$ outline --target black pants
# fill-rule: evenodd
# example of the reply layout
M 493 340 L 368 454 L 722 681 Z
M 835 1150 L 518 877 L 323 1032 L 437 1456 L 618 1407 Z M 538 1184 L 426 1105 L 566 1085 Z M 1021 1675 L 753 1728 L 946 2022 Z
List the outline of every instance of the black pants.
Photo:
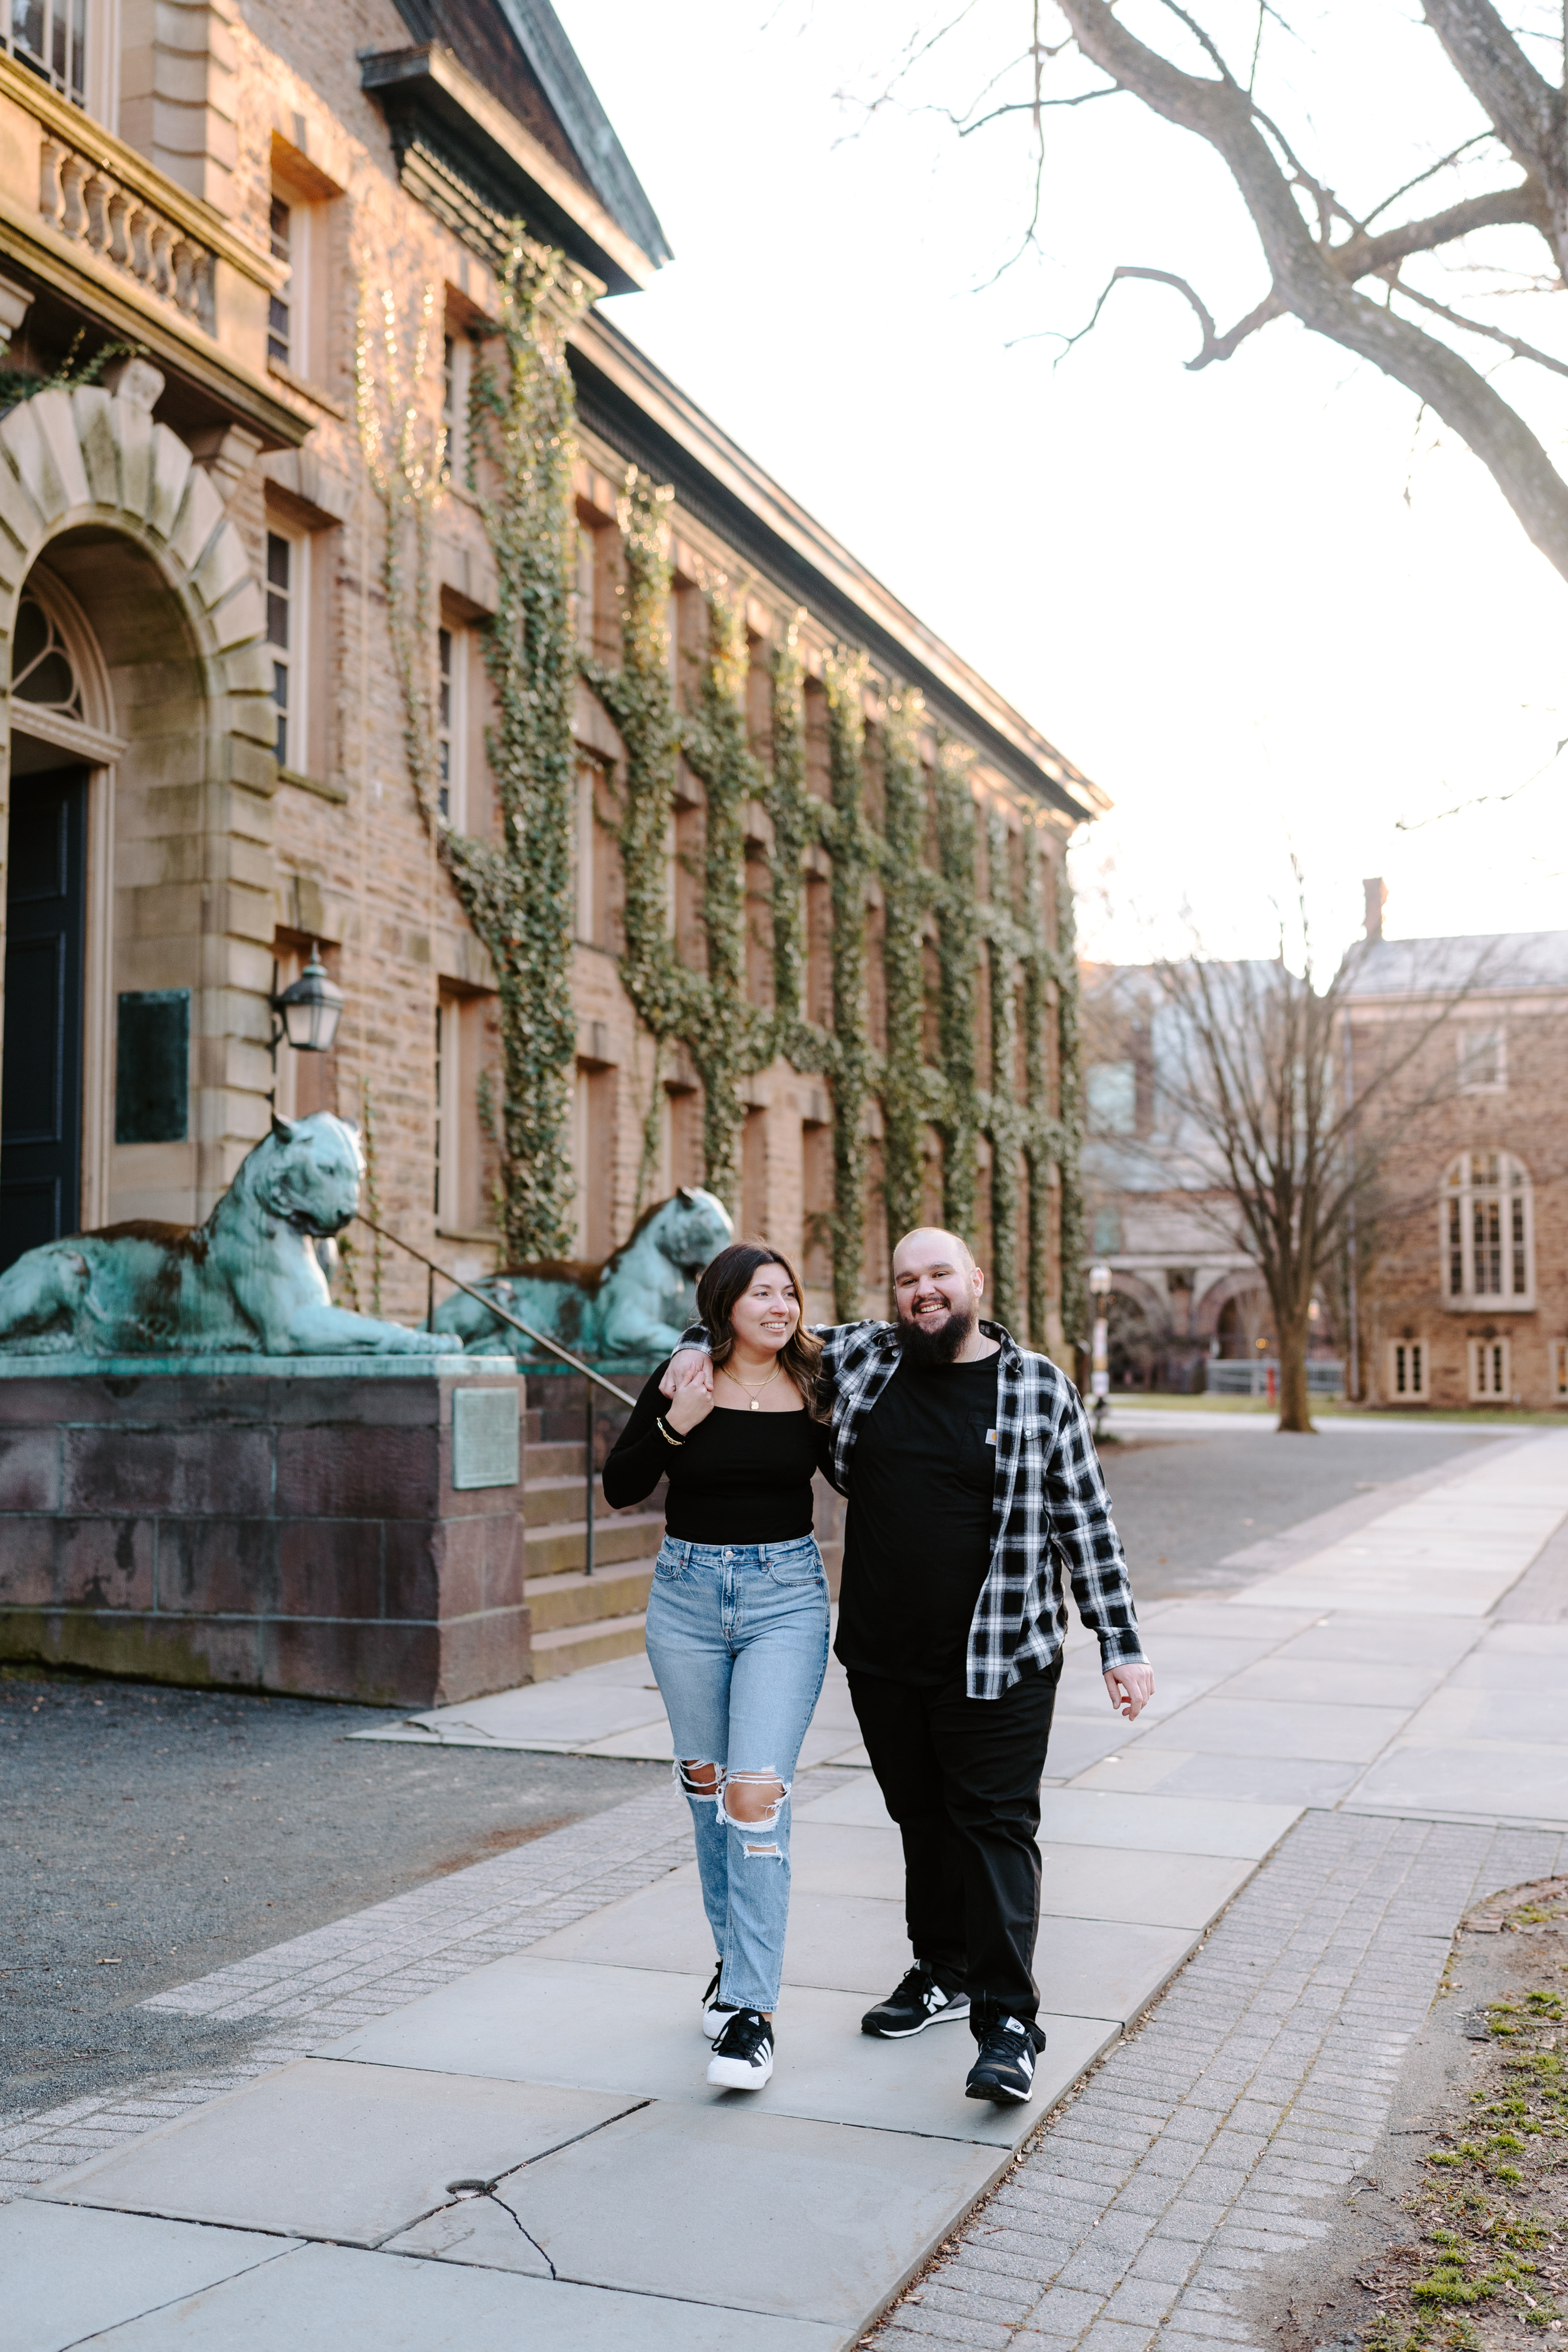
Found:
M 915 1958 L 931 1964 L 948 1985 L 967 1989 L 976 2039 L 995 2018 L 1009 2013 L 1033 2024 L 1040 2003 L 1032 1965 L 1040 1912 L 1039 1794 L 1061 1662 L 1060 1654 L 1048 1670 L 1028 1674 L 997 1700 L 973 1700 L 962 1682 L 935 1688 L 917 1687 L 849 1671 L 849 1690 L 869 1759 L 889 1811 L 901 1832 L 906 1868 L 906 1919 Z

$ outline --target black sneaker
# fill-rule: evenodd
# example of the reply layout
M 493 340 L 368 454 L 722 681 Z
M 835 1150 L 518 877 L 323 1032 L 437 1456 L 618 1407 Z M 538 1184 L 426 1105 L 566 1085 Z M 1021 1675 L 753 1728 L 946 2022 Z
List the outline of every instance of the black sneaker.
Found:
M 907 1973 L 892 1994 L 866 2012 L 861 2021 L 862 2032 L 879 2038 L 909 2038 L 935 2022 L 968 2017 L 970 2002 L 963 1990 L 944 1986 L 928 1963 L 919 1961 Z
M 714 2053 L 706 2073 L 709 2084 L 731 2089 L 756 2090 L 766 2084 L 773 2069 L 773 2030 L 772 2022 L 759 2011 L 741 2008 L 731 2013 L 713 2046 Z
M 729 2018 L 736 2013 L 734 2005 L 721 2003 L 717 1998 L 721 1983 L 721 1963 L 716 1961 L 713 1973 L 701 1997 L 701 2021 L 704 2036 L 710 2043 L 719 2036 Z
M 1015 2017 L 1005 2015 L 986 2029 L 975 2063 L 968 2074 L 965 2094 L 968 2098 L 990 2101 L 1000 2105 L 1027 2102 L 1033 2095 L 1037 2053 L 1031 2029 Z

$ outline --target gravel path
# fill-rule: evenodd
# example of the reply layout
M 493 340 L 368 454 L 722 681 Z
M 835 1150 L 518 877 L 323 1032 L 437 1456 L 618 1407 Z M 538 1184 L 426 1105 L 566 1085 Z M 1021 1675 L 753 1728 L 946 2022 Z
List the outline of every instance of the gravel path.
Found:
M 666 1776 L 662 1768 L 617 1761 L 349 1743 L 347 1734 L 385 1718 L 365 1708 L 35 1675 L 7 1667 L 0 1686 L 0 2111 L 57 2104 L 226 2061 L 255 2039 L 256 2025 L 143 2010 L 148 1996 L 615 1805 Z

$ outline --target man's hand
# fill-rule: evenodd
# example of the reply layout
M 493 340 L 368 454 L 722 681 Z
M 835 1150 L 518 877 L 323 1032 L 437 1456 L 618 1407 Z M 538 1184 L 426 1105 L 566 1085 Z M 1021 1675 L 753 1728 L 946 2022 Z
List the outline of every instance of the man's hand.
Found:
M 1153 1670 L 1144 1663 L 1119 1664 L 1105 1672 L 1104 1678 L 1112 1707 L 1129 1722 L 1134 1720 L 1152 1697 L 1154 1690 Z
M 694 1350 L 683 1350 L 673 1359 L 660 1387 L 671 1401 L 664 1417 L 668 1426 L 679 1435 L 684 1435 L 713 1411 L 711 1363 L 708 1354 Z

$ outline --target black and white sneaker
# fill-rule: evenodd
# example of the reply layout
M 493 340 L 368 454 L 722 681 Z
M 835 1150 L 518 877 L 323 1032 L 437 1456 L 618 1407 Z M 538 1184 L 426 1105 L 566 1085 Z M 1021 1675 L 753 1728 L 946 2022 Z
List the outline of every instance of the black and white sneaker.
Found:
M 860 2023 L 863 2033 L 879 2038 L 907 2038 L 921 2032 L 934 2022 L 967 2018 L 970 2006 L 968 1995 L 961 1990 L 943 1985 L 928 1962 L 918 1962 L 906 1974 L 892 1994 L 865 2013 Z
M 731 2013 L 713 2046 L 713 2054 L 706 2073 L 709 2084 L 740 2090 L 755 2090 L 764 2086 L 773 2073 L 774 2046 L 773 2023 L 755 2010 L 739 2009 Z
M 965 2094 L 968 2098 L 990 2101 L 1000 2105 L 1027 2102 L 1033 2095 L 1037 2053 L 1031 2029 L 1014 2016 L 1000 2018 L 985 2031 L 975 2063 L 967 2078 Z
M 704 2036 L 711 2043 L 721 2032 L 729 2018 L 736 2013 L 734 2005 L 721 2003 L 718 1999 L 721 1975 L 721 1963 L 716 1961 L 712 1976 L 701 1998 L 701 2019 Z

